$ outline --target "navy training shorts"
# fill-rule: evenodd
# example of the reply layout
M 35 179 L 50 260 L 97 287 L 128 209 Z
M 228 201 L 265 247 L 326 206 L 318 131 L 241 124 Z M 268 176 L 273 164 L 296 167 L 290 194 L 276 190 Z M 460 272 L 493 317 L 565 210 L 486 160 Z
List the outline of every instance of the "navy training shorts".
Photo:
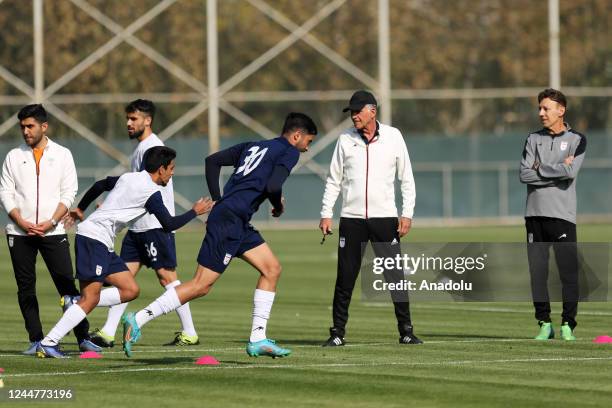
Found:
M 238 257 L 248 251 L 266 242 L 258 231 L 248 222 L 238 216 L 222 204 L 215 206 L 208 218 L 206 229 L 206 234 L 202 243 L 197 259 L 197 263 L 218 273 L 223 273 L 233 257 Z
M 103 282 L 108 275 L 120 272 L 129 271 L 124 261 L 113 251 L 109 251 L 105 244 L 94 239 L 77 234 L 75 238 L 76 276 L 79 281 L 90 281 Z
M 148 231 L 138 232 L 128 231 L 123 240 L 121 249 L 120 256 L 125 262 L 138 262 L 154 270 L 165 269 L 175 270 L 177 264 L 175 237 L 173 233 L 168 233 L 161 229 L 154 229 Z

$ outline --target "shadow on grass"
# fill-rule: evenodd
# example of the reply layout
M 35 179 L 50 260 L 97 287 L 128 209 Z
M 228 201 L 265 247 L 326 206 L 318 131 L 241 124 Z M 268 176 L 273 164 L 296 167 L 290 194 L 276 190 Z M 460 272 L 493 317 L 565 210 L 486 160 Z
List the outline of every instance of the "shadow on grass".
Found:
M 17 350 L 13 349 L 0 349 L 0 354 L 7 354 L 22 355 L 22 352 L 27 348 L 25 347 L 22 349 Z
M 175 357 L 151 358 L 126 358 L 124 361 L 132 363 L 140 364 L 144 366 L 155 365 L 170 365 L 190 363 L 194 363 L 196 359 L 195 357 L 180 357 Z
M 229 365 L 246 366 L 250 366 L 256 364 L 254 363 L 258 363 L 258 360 L 254 360 L 247 362 L 243 361 L 227 360 L 220 360 L 220 364 L 223 365 Z

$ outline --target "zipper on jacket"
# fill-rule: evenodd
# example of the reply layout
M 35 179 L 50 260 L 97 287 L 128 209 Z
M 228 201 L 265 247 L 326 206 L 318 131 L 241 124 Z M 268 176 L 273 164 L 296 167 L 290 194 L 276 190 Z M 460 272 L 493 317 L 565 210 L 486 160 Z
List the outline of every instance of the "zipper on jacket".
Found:
M 365 194 L 365 219 L 368 219 L 368 182 L 369 162 L 369 144 L 370 143 L 366 144 L 366 173 Z
M 36 187 L 37 185 L 36 192 L 36 224 L 38 224 L 39 208 L 39 164 L 37 167 L 35 162 L 36 170 Z

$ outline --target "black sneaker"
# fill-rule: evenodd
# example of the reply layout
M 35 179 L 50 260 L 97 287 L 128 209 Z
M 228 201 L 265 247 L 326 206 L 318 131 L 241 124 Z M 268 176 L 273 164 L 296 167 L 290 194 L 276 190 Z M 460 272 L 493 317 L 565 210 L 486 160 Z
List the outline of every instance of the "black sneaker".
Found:
M 343 335 L 338 329 L 334 328 L 330 328 L 330 336 L 328 340 L 321 346 L 326 347 L 336 347 L 345 345 L 345 341 Z
M 411 333 L 404 335 L 399 338 L 399 343 L 402 344 L 423 344 L 423 341 L 418 338 L 417 336 L 412 333 Z

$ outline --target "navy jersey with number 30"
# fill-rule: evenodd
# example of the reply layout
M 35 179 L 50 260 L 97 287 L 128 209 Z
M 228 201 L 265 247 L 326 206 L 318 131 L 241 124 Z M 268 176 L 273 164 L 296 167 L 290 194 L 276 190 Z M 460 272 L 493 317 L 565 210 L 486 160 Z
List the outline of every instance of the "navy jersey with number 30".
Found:
M 274 170 L 278 166 L 284 166 L 289 173 L 296 164 L 299 158 L 299 151 L 283 137 L 273 139 L 239 144 L 216 154 L 223 155 L 223 165 L 233 165 L 236 169 L 224 187 L 223 196 L 217 201 L 217 205 L 222 203 L 236 214 L 245 219 L 250 219 L 252 214 L 256 212 L 260 204 L 267 198 L 266 188 Z

